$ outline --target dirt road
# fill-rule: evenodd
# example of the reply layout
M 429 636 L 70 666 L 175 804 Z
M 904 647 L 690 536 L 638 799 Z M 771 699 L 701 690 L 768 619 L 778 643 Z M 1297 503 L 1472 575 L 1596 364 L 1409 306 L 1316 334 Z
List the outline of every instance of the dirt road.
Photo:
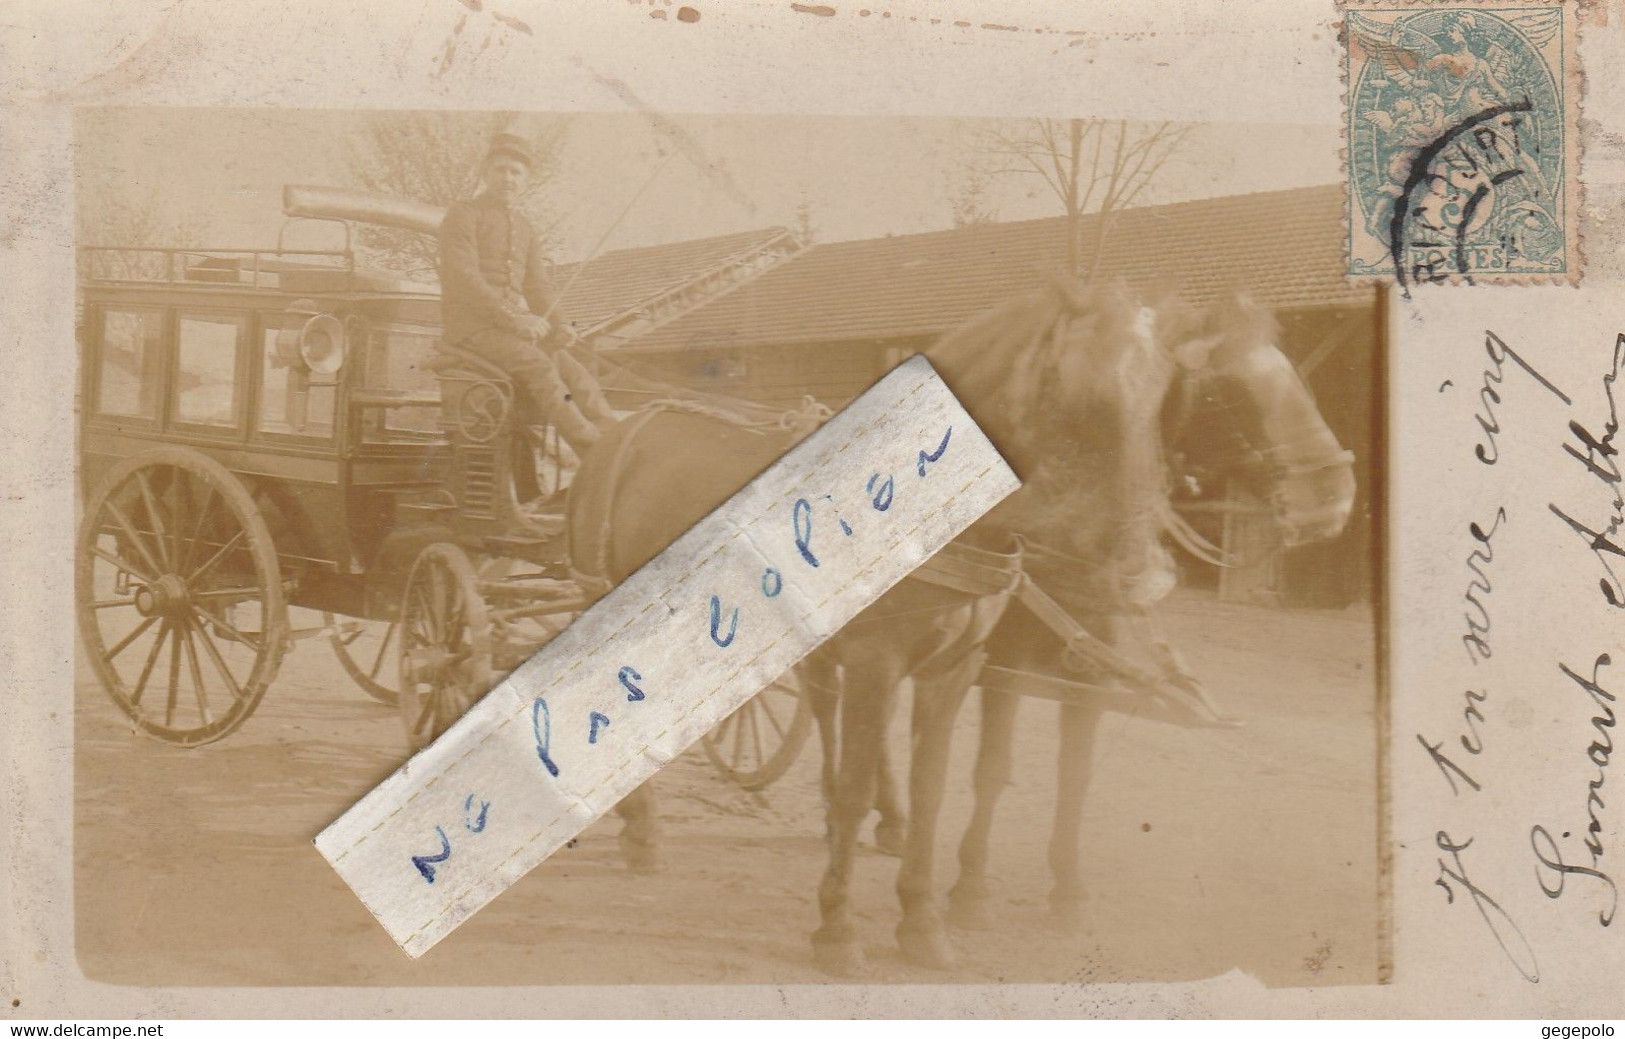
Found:
M 239 732 L 207 748 L 179 751 L 134 733 L 83 669 L 77 685 L 76 910 L 81 969 L 96 981 L 153 985 L 788 983 L 821 981 L 806 938 L 816 925 L 815 888 L 824 861 L 816 736 L 790 773 L 758 796 L 724 782 L 695 748 L 660 776 L 670 864 L 661 876 L 631 876 L 620 865 L 614 818 L 598 823 L 417 962 L 407 960 L 310 845 L 311 837 L 399 764 L 405 746 L 397 716 L 353 687 L 322 643 L 300 643 L 257 713 Z M 1238 967 L 1275 986 L 1373 982 L 1378 950 L 1375 687 L 1370 611 L 1294 612 L 1228 605 L 1183 595 L 1166 612 L 1176 644 L 1229 710 L 1248 720 L 1241 730 L 1187 730 L 1116 714 L 1105 720 L 1085 824 L 1092 903 L 1085 933 L 1060 935 L 1048 928 L 1046 851 L 1055 751 L 1053 705 L 1031 700 L 1018 720 L 1018 765 L 995 831 L 998 929 L 957 935 L 960 967 L 944 974 L 906 965 L 894 948 L 896 861 L 869 849 L 860 861 L 853 905 L 868 948 L 871 982 L 1102 981 L 1200 978 Z M 939 891 L 952 884 L 956 843 L 969 810 L 977 706 L 970 702 L 960 721 L 941 833 Z

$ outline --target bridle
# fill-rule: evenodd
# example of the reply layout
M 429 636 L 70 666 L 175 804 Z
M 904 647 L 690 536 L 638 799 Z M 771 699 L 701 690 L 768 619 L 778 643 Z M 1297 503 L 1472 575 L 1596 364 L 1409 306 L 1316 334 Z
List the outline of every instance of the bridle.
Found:
M 1294 531 L 1306 520 L 1319 519 L 1320 509 L 1292 511 L 1284 490 L 1290 483 L 1333 469 L 1351 467 L 1356 459 L 1353 451 L 1341 448 L 1306 458 L 1299 458 L 1298 444 L 1279 444 L 1260 447 L 1249 433 L 1249 424 L 1230 394 L 1205 392 L 1214 376 L 1207 363 L 1222 340 L 1217 335 L 1191 341 L 1171 350 L 1180 386 L 1172 414 L 1165 417 L 1163 429 L 1176 431 L 1173 436 L 1165 436 L 1166 445 L 1176 442 L 1191 420 L 1198 400 L 1211 401 L 1225 417 L 1224 426 L 1241 447 L 1230 460 L 1235 469 L 1251 469 L 1265 473 L 1270 490 L 1264 501 L 1277 530 Z M 1256 557 L 1239 557 L 1208 541 L 1165 499 L 1163 503 L 1163 527 L 1175 542 L 1198 559 L 1220 568 L 1235 569 L 1258 563 L 1269 547 L 1261 545 Z M 1330 513 L 1336 508 L 1329 506 L 1324 510 Z M 1170 472 L 1177 469 L 1170 461 Z

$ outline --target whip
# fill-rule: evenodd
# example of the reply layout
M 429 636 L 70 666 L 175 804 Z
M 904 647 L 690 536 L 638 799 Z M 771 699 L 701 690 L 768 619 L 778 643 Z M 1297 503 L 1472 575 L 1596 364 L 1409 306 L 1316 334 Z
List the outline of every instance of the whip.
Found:
M 558 305 L 568 294 L 586 268 L 599 254 L 613 233 L 630 212 L 639 199 L 656 180 L 666 164 L 675 153 L 668 154 L 660 161 L 647 179 L 627 202 L 585 259 L 579 263 L 575 272 L 544 313 L 540 315 L 543 320 L 547 320 Z

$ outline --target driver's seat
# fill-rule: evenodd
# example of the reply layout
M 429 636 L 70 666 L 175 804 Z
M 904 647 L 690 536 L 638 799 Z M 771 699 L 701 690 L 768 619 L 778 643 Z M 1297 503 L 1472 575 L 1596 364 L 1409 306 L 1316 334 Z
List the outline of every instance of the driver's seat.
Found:
M 459 458 L 451 490 L 464 511 L 483 518 L 514 521 L 521 526 L 550 534 L 563 522 L 548 505 L 563 493 L 565 466 L 575 464 L 573 456 L 548 425 L 524 425 L 518 413 L 523 392 L 500 366 L 467 350 L 444 346 L 426 364 L 438 376 L 441 387 L 441 423 Z M 541 471 L 551 474 L 551 487 L 545 486 Z

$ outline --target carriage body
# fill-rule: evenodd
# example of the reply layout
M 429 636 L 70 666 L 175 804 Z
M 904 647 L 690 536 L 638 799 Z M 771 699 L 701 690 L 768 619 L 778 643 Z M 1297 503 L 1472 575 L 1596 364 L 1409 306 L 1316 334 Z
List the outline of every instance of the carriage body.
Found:
M 414 503 L 447 486 L 454 452 L 439 422 L 440 399 L 434 373 L 426 367 L 439 345 L 439 305 L 433 289 L 356 270 L 349 264 L 288 263 L 281 254 L 91 249 L 93 270 L 101 253 L 162 262 L 159 278 L 94 278 L 85 287 L 81 384 L 81 492 L 88 496 L 116 464 L 160 445 L 184 446 L 216 461 L 241 480 L 264 516 L 290 588 L 288 604 L 363 616 L 387 613 L 388 605 L 367 603 L 366 579 L 390 533 L 411 522 Z M 313 318 L 326 315 L 336 322 L 312 333 L 339 336 L 336 371 L 313 370 L 289 344 Z
M 438 288 L 356 268 L 348 253 L 91 247 L 84 250 L 79 491 L 85 508 L 79 547 L 80 624 L 92 665 L 118 703 L 145 732 L 188 747 L 220 738 L 246 719 L 292 640 L 318 634 L 333 639 L 353 677 L 380 699 L 394 699 L 395 682 L 379 678 L 394 650 L 382 644 L 364 665 L 345 651 L 368 620 L 389 626 L 368 636 L 372 643 L 389 642 L 402 615 L 404 590 L 420 554 L 434 543 L 496 573 L 487 587 L 511 605 L 531 594 L 549 601 L 518 603 L 526 616 L 564 614 L 580 606 L 563 558 L 562 517 L 519 514 L 517 494 L 558 491 L 567 474 L 558 455 L 540 477 L 515 462 L 536 456 L 516 418 L 513 387 L 500 372 L 442 348 Z M 496 667 L 510 669 L 548 633 L 516 636 L 487 620 Z M 218 703 L 207 704 L 211 675 L 225 689 Z M 196 705 L 189 721 L 177 700 Z M 148 686 L 165 702 L 153 708 Z M 234 666 L 234 651 L 252 657 Z

